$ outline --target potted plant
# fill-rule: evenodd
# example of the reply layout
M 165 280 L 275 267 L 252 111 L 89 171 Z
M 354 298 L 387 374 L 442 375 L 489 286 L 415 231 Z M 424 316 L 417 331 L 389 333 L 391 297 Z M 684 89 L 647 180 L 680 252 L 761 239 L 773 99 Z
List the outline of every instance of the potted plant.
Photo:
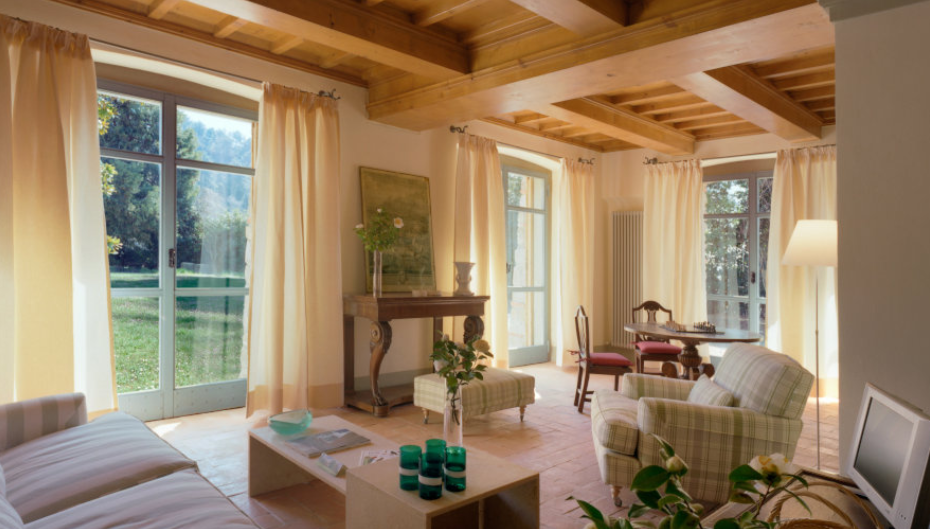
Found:
M 463 428 L 461 398 L 461 389 L 475 379 L 482 380 L 486 366 L 481 361 L 492 358 L 490 346 L 486 340 L 475 337 L 465 343 L 455 342 L 449 339 L 449 335 L 443 335 L 441 339 L 435 342 L 430 358 L 434 363 L 437 374 L 446 381 L 446 402 L 444 414 L 444 438 L 449 446 L 462 446 Z

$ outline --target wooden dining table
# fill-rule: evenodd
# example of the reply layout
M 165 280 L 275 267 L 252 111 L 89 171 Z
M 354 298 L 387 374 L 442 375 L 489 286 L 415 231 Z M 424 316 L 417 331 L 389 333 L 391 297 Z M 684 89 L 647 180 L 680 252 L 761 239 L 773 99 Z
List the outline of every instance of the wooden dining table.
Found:
M 682 351 L 677 358 L 683 367 L 681 378 L 694 380 L 700 377 L 703 360 L 696 347 L 703 343 L 718 343 L 739 342 L 754 343 L 762 340 L 763 336 L 758 333 L 748 331 L 728 329 L 712 333 L 706 332 L 683 332 L 666 329 L 659 323 L 628 323 L 623 326 L 627 332 L 662 339 L 680 341 L 683 345 Z

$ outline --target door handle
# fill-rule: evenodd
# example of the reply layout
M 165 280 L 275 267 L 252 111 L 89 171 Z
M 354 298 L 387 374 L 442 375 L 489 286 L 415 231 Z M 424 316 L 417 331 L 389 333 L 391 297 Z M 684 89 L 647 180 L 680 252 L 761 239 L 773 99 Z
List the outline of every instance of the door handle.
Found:
M 756 272 L 752 271 L 751 274 L 750 280 L 752 284 L 755 284 L 756 282 Z
M 168 260 L 168 264 L 169 268 L 176 268 L 176 249 L 172 248 L 169 251 Z

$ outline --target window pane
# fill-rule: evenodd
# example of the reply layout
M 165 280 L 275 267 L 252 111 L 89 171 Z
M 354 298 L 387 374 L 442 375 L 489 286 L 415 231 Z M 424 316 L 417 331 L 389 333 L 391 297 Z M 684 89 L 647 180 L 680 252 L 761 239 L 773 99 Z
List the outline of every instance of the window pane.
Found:
M 251 180 L 245 175 L 179 168 L 177 172 L 177 286 L 181 288 L 232 287 L 244 287 L 246 236 Z
M 749 316 L 749 302 L 742 302 L 715 300 L 708 300 L 708 320 L 712 323 L 719 329 L 730 329 L 749 330 L 750 321 Z
M 545 305 L 545 296 L 543 292 L 511 292 L 509 296 L 508 313 L 509 349 L 514 349 L 545 344 L 545 320 L 546 316 Z
M 237 379 L 245 376 L 242 372 L 243 336 L 243 320 L 244 296 L 212 296 L 210 297 L 178 297 L 176 308 L 176 387 L 182 387 Z
M 757 211 L 760 213 L 767 213 L 771 212 L 772 186 L 773 181 L 772 177 L 757 178 L 757 193 L 758 197 L 757 204 Z
M 766 309 L 767 305 L 764 303 L 759 303 L 759 328 L 758 332 L 762 334 L 763 338 L 759 345 L 766 346 L 767 339 L 766 332 L 767 334 L 766 317 Z
M 507 172 L 507 180 L 506 199 L 508 205 L 537 209 L 545 209 L 545 180 L 542 178 L 530 176 L 512 172 Z
M 760 218 L 758 230 L 759 258 L 759 297 L 763 299 L 767 297 L 766 289 L 767 281 L 767 269 L 768 249 L 770 222 L 770 218 Z
M 107 235 L 110 239 L 110 254 L 109 259 L 112 287 L 146 287 L 157 288 L 159 284 L 158 274 L 161 180 L 161 165 L 103 157 L 101 161 L 104 173 L 111 175 L 108 188 L 104 190 L 104 200 Z
M 730 180 L 711 182 L 707 183 L 705 188 L 706 196 L 706 214 L 725 214 L 748 213 L 749 208 L 748 187 L 749 182 L 747 178 L 746 179 Z
M 179 106 L 177 118 L 177 154 L 178 158 L 245 167 L 252 167 L 252 121 L 192 108 Z
M 101 147 L 156 155 L 161 154 L 161 106 L 160 102 L 102 92 L 98 96 L 99 123 L 102 131 L 100 142 Z
M 714 295 L 749 296 L 748 219 L 705 219 L 705 257 L 707 292 Z
M 545 218 L 544 214 L 522 212 L 512 210 L 507 212 L 508 221 L 507 226 L 507 245 L 508 285 L 520 287 L 525 286 L 542 286 L 546 283 L 545 272 Z
M 159 385 L 159 300 L 155 298 L 112 298 L 112 313 L 117 390 L 121 394 L 135 391 L 157 389 Z

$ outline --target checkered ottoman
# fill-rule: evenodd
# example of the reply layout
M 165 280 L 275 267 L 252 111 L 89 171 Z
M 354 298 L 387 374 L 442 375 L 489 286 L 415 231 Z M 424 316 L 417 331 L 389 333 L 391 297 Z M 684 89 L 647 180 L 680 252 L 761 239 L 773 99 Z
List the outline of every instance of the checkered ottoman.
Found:
M 510 408 L 519 407 L 522 422 L 526 406 L 535 402 L 535 380 L 533 376 L 505 369 L 488 368 L 484 373 L 484 380 L 474 380 L 462 389 L 463 413 L 465 417 L 479 415 Z M 428 423 L 429 411 L 444 413 L 446 386 L 444 379 L 435 373 L 416 377 L 414 381 L 414 405 L 423 408 L 424 423 Z

